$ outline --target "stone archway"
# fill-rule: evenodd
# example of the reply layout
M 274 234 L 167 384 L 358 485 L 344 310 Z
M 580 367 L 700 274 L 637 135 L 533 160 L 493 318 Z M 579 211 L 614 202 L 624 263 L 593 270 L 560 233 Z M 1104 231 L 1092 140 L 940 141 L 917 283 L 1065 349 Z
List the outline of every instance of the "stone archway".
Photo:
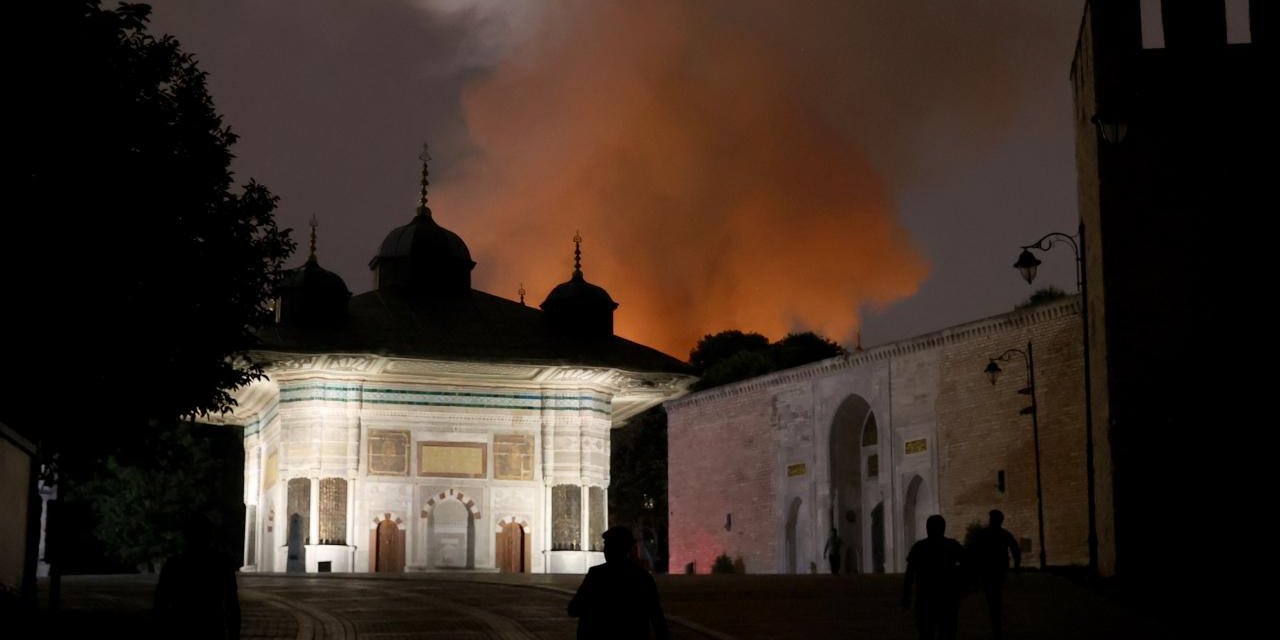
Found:
M 882 501 L 871 510 L 871 540 L 872 572 L 877 573 L 885 573 L 885 536 L 884 505 Z
M 785 546 L 786 572 L 790 574 L 797 574 L 799 565 L 796 535 L 800 508 L 802 503 L 801 498 L 795 496 L 788 507 L 785 529 Z
M 862 550 L 862 539 L 861 528 L 863 471 L 862 466 L 862 441 L 865 426 L 871 414 L 870 404 L 859 395 L 850 395 L 839 405 L 832 419 L 829 442 L 830 498 L 830 518 L 848 554 L 840 571 L 847 573 L 856 573 L 862 570 L 858 557 Z
M 903 521 L 904 536 L 903 541 L 903 550 L 909 550 L 911 546 L 925 535 L 925 522 L 929 514 L 931 499 L 929 487 L 921 476 L 915 474 L 909 482 L 904 500 Z
M 475 523 L 481 516 L 479 506 L 462 492 L 451 488 L 428 499 L 423 506 L 421 516 L 427 520 L 427 562 L 432 568 L 449 569 L 474 569 L 476 540 Z

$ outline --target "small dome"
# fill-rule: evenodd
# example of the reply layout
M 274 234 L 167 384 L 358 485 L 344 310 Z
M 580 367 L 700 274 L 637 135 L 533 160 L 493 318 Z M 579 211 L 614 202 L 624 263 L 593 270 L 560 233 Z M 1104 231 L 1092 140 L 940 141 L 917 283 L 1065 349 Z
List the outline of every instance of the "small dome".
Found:
M 575 268 L 571 279 L 555 287 L 540 306 L 547 316 L 553 330 L 559 333 L 575 337 L 604 337 L 613 335 L 613 312 L 618 306 L 605 289 L 586 281 L 581 270 L 581 237 L 575 234 Z
M 342 323 L 346 318 L 347 306 L 351 293 L 340 276 L 321 267 L 313 254 L 303 266 L 286 271 L 279 286 L 279 295 L 276 308 L 277 320 L 280 324 L 306 326 L 329 326 Z
M 540 307 L 547 311 L 549 307 L 574 306 L 582 306 L 615 309 L 618 305 L 604 288 L 587 282 L 580 271 L 576 271 L 571 279 L 556 286 L 550 293 Z
M 394 229 L 386 236 L 374 261 L 397 258 L 418 256 L 436 260 L 449 260 L 473 264 L 469 250 L 465 243 L 457 234 L 442 227 L 434 221 L 429 209 L 420 208 L 418 213 L 410 223 Z
M 370 263 L 370 268 L 376 272 L 377 288 L 402 288 L 412 291 L 458 294 L 470 291 L 470 273 L 475 264 L 465 243 L 458 235 L 442 227 L 434 221 L 429 208 L 419 207 L 418 213 L 410 223 L 392 230 L 383 241 L 378 254 Z

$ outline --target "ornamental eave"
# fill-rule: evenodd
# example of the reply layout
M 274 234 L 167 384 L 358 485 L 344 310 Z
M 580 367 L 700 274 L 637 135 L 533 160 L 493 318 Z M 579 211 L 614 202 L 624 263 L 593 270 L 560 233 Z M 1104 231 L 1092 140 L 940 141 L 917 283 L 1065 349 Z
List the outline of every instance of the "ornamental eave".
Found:
M 660 372 L 642 372 L 610 367 L 576 365 L 459 361 L 404 358 L 371 354 L 306 354 L 264 350 L 251 352 L 250 357 L 261 366 L 270 380 L 278 383 L 301 379 L 326 378 L 352 380 L 373 380 L 414 384 L 435 384 L 562 389 L 589 389 L 610 394 L 625 402 L 647 402 L 651 405 L 683 395 L 696 378 L 688 375 Z

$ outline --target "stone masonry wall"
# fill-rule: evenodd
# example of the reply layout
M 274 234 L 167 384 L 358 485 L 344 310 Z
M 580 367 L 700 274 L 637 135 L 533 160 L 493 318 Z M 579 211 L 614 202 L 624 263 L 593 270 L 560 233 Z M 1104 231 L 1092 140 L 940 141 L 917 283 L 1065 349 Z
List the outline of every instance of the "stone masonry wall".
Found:
M 864 516 L 876 501 L 885 503 L 886 569 L 901 570 L 901 561 L 922 526 L 903 526 L 906 482 L 918 473 L 929 487 L 922 508 L 936 508 L 948 521 L 948 535 L 961 539 L 969 522 L 985 521 L 988 510 L 998 508 L 1006 513 L 1006 526 L 1019 540 L 1030 540 L 1023 557 L 1028 566 L 1036 564 L 1038 552 L 1034 451 L 1031 417 L 1019 411 L 1031 402 L 1017 391 L 1027 383 L 1023 356 L 1001 363 L 1004 372 L 994 387 L 983 372 L 989 358 L 1031 342 L 1035 361 L 1047 560 L 1050 565 L 1087 563 L 1087 523 L 1083 419 L 1083 369 L 1078 301 L 1074 298 L 959 326 L 912 339 L 703 392 L 669 403 L 669 484 L 671 569 L 678 573 L 690 562 L 703 574 L 720 552 L 742 560 L 747 572 L 785 572 L 783 533 L 787 517 L 779 486 L 812 502 L 806 527 L 827 526 L 824 485 L 829 481 L 827 440 L 829 412 L 784 424 L 773 424 L 779 397 L 789 397 L 788 406 L 834 407 L 851 394 L 876 399 L 881 377 L 872 373 L 887 366 L 893 375 L 888 387 L 892 411 L 877 410 L 882 451 L 880 484 L 864 485 Z M 789 445 L 808 430 L 818 436 L 811 446 L 796 449 Z M 800 559 L 819 557 L 800 535 Z M 906 442 L 928 443 L 921 453 L 904 454 Z M 787 466 L 808 461 L 800 476 L 789 477 Z M 1003 493 L 997 486 L 999 470 L 1006 476 Z M 795 568 L 802 573 L 810 569 L 804 561 Z M 794 483 L 822 483 L 806 489 Z
M 948 521 L 948 534 L 961 540 L 967 524 L 986 521 L 989 509 L 1000 509 L 1006 516 L 1005 527 L 1019 540 L 1032 542 L 1023 551 L 1023 562 L 1034 566 L 1039 555 L 1032 417 L 1019 412 L 1031 404 L 1029 396 L 1017 392 L 1026 386 L 1026 369 L 1022 355 L 1000 364 L 1003 372 L 994 387 L 983 372 L 989 358 L 1013 347 L 1025 351 L 1030 340 L 1034 357 L 1038 409 L 1047 560 L 1049 565 L 1088 564 L 1082 345 L 1079 315 L 1060 306 L 1011 317 L 990 332 L 978 333 L 950 342 L 943 351 L 937 408 L 939 440 L 939 508 Z M 1004 492 L 998 488 L 998 472 L 1005 471 Z
M 669 429 L 669 516 L 670 566 L 673 573 L 683 571 L 687 564 L 694 563 L 697 573 L 708 573 L 716 556 L 725 553 L 735 559 L 741 557 L 748 572 L 771 572 L 774 565 L 774 491 L 772 478 L 775 444 L 770 424 L 770 390 L 762 390 L 738 395 L 726 402 L 690 403 L 669 411 L 669 425 L 680 427 Z M 726 515 L 731 520 L 726 531 Z

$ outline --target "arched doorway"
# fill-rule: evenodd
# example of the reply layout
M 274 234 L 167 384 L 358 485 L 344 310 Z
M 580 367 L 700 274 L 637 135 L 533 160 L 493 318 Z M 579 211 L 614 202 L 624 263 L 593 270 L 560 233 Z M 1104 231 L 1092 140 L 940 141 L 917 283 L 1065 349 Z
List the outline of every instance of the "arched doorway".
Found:
M 496 534 L 496 545 L 497 563 L 499 571 L 505 573 L 526 573 L 530 572 L 529 537 L 521 524 L 514 522 L 502 524 L 501 531 Z
M 430 562 L 433 567 L 444 569 L 474 569 L 474 522 L 470 512 L 464 504 L 456 500 L 445 500 L 435 505 L 430 515 L 429 538 Z
M 915 475 L 909 483 L 904 502 L 903 524 L 904 528 L 904 555 L 913 544 L 925 536 L 925 522 L 930 512 L 931 495 L 928 486 L 920 475 Z
M 310 543 L 311 484 L 309 478 L 292 478 L 287 483 L 287 492 L 286 496 L 288 513 L 286 522 L 287 572 L 306 572 L 305 546 Z
M 378 523 L 374 532 L 375 541 L 374 546 L 374 572 L 402 573 L 404 569 L 405 538 L 404 533 L 399 527 L 398 523 L 386 515 L 383 520 Z
M 861 570 L 857 557 L 862 548 L 862 540 L 860 520 L 862 493 L 862 446 L 863 428 L 872 413 L 868 402 L 859 396 L 851 395 L 845 399 L 837 409 L 832 421 L 829 443 L 830 481 L 830 519 L 848 553 L 840 571 L 847 573 L 856 573 Z
M 872 508 L 871 515 L 872 571 L 876 573 L 885 573 L 885 541 L 884 508 L 883 501 Z
M 305 572 L 305 552 L 304 537 L 305 521 L 297 512 L 289 515 L 287 531 L 287 557 L 286 572 Z
M 785 544 L 786 572 L 790 574 L 798 573 L 798 565 L 796 532 L 799 513 L 802 502 L 799 497 L 794 497 L 788 508 L 785 529 Z

